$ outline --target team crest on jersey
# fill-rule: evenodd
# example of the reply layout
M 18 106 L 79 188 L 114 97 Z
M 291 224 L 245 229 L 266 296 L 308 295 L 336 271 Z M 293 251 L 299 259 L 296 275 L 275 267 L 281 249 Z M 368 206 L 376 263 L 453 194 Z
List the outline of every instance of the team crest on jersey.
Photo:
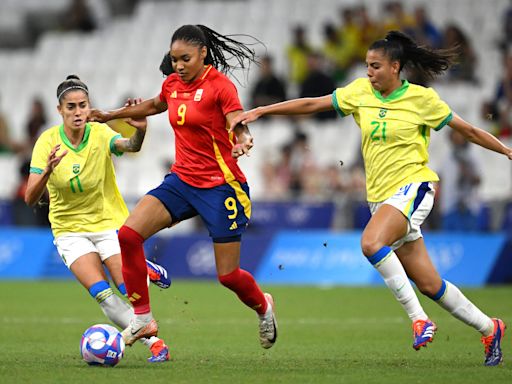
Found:
M 379 114 L 379 118 L 384 118 L 386 116 L 387 110 L 387 109 L 382 108 L 381 110 L 380 108 Z
M 72 170 L 74 174 L 78 174 L 80 171 L 80 164 L 73 164 L 72 169 Z
M 175 91 L 177 90 L 173 91 L 170 97 L 173 98 L 177 98 L 177 91 Z
M 194 97 L 194 101 L 200 101 L 203 93 L 203 89 L 197 89 L 195 94 Z

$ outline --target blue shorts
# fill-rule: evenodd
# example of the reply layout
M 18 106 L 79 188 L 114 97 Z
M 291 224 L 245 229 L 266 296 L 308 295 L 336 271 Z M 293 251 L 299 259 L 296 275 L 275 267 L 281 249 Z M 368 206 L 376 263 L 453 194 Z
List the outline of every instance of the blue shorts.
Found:
M 214 242 L 222 243 L 239 241 L 248 224 L 251 213 L 251 206 L 248 183 L 241 184 L 237 181 L 211 188 L 200 188 L 194 187 L 184 182 L 174 173 L 169 173 L 160 186 L 148 192 L 148 194 L 158 198 L 164 205 L 172 216 L 173 223 L 185 220 L 199 215 L 205 224 Z

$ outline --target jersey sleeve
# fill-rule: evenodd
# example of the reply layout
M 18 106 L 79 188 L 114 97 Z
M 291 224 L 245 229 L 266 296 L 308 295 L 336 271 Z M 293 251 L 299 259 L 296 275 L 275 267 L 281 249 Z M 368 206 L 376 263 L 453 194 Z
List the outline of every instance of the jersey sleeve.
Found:
M 109 144 L 109 149 L 110 153 L 116 155 L 116 156 L 120 156 L 124 153 L 122 152 L 117 150 L 115 146 L 115 141 L 118 139 L 122 138 L 122 135 L 115 131 L 107 125 L 105 123 L 105 133 L 107 137 L 107 140 Z
M 167 103 L 166 92 L 167 85 L 169 81 L 169 77 L 167 77 L 162 84 L 161 90 L 159 96 L 160 101 L 164 103 Z
M 242 106 L 239 99 L 237 90 L 235 86 L 229 79 L 225 78 L 220 78 L 216 85 L 218 90 L 217 98 L 217 102 L 221 109 L 224 115 L 226 115 L 231 112 L 239 110 L 243 110 Z
M 38 139 L 35 144 L 33 149 L 32 156 L 30 164 L 30 173 L 42 174 L 47 165 L 48 161 L 48 156 L 52 148 L 50 143 L 48 134 L 42 134 Z
M 338 88 L 333 92 L 332 97 L 332 104 L 334 108 L 342 118 L 353 113 L 357 107 L 357 95 L 362 85 L 361 79 L 358 79 L 344 87 Z
M 122 156 L 123 152 L 117 150 L 115 146 L 115 140 L 122 138 L 122 135 L 115 131 L 106 124 L 100 123 L 92 128 L 100 131 L 101 140 L 108 144 L 108 152 L 117 156 Z
M 423 118 L 425 125 L 437 131 L 441 129 L 450 122 L 453 117 L 452 112 L 448 105 L 444 102 L 432 88 L 427 89 L 426 98 L 423 111 Z

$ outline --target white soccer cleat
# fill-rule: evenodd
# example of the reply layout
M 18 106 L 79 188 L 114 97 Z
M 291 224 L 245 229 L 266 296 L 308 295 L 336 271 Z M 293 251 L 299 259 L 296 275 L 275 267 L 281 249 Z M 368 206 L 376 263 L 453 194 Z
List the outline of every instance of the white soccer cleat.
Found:
M 153 336 L 157 336 L 158 332 L 158 327 L 157 322 L 153 319 L 145 322 L 141 320 L 136 316 L 131 319 L 129 324 L 121 333 L 121 334 L 126 345 L 130 346 L 136 341 L 141 338 L 149 338 Z
M 265 314 L 259 316 L 260 323 L 259 324 L 259 331 L 260 343 L 262 347 L 266 349 L 271 348 L 274 344 L 277 338 L 277 323 L 274 311 L 274 304 L 273 297 L 269 293 L 265 293 L 264 295 L 266 299 L 269 306 Z

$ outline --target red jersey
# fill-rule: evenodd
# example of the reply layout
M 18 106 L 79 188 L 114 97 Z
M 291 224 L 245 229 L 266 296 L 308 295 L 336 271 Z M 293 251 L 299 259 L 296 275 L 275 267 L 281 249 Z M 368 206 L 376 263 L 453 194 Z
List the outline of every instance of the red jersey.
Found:
M 168 109 L 169 121 L 175 132 L 175 144 L 176 160 L 170 171 L 175 173 L 185 182 L 193 186 L 201 188 L 210 188 L 236 180 L 243 184 L 246 180 L 236 161 L 231 155 L 231 150 L 234 145 L 233 138 L 228 132 L 227 122 L 225 115 L 231 112 L 243 109 L 239 100 L 236 88 L 232 82 L 223 74 L 216 70 L 213 66 L 209 65 L 204 72 L 201 77 L 190 83 L 184 83 L 176 73 L 171 74 L 163 83 L 160 95 L 160 101 L 167 103 Z

